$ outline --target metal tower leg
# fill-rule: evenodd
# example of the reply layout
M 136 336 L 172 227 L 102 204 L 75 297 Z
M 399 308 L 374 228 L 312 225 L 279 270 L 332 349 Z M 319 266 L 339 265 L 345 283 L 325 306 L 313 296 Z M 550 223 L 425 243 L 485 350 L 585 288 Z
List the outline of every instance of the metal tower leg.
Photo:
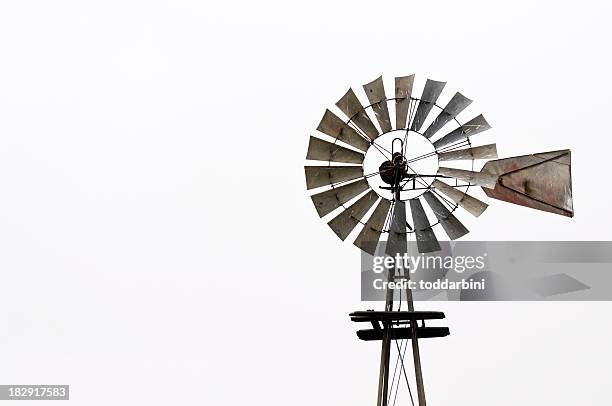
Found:
M 389 375 L 390 348 L 391 346 L 390 327 L 389 323 L 383 324 L 384 334 L 382 342 L 380 367 L 379 374 L 379 381 L 377 406 L 387 406 L 389 385 L 388 379 Z M 386 294 L 386 298 L 385 311 L 392 311 L 393 305 L 393 289 L 387 289 Z M 394 272 L 389 269 L 388 282 L 392 282 L 394 279 Z
M 418 400 L 419 406 L 426 406 L 426 403 L 424 387 L 421 364 L 419 347 L 418 343 L 417 326 L 417 321 L 411 323 L 411 335 L 413 358 L 414 362 L 414 366 L 417 388 Z M 412 291 L 409 289 L 407 289 L 407 295 L 408 311 L 414 311 L 414 305 L 412 295 Z

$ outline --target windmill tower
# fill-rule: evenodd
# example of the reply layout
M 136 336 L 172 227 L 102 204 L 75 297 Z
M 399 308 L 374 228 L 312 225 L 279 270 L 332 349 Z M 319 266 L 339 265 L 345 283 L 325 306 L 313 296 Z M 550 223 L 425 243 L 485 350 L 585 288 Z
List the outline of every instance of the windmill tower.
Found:
M 327 109 L 317 129 L 317 137 L 311 135 L 306 159 L 310 161 L 305 170 L 307 189 L 316 192 L 310 196 L 319 216 L 329 218 L 328 225 L 342 241 L 353 235 L 354 245 L 373 256 L 385 240 L 385 254 L 393 256 L 407 252 L 407 239 L 414 236 L 419 253 L 437 252 L 441 249 L 434 227 L 439 226 L 450 240 L 456 240 L 469 232 L 454 214 L 459 208 L 478 218 L 489 205 L 469 194 L 470 188 L 481 187 L 488 197 L 569 217 L 573 216 L 571 181 L 571 154 L 569 149 L 494 160 L 497 156 L 496 144 L 475 145 L 472 138 L 491 128 L 481 114 L 461 123 L 457 117 L 473 102 L 457 91 L 443 107 L 437 103 L 447 83 L 427 79 L 419 97 L 413 93 L 415 75 L 395 78 L 395 97 L 387 97 L 382 76 L 362 87 L 369 103 L 364 105 L 353 90 L 349 89 L 336 104 L 337 113 Z M 415 311 L 411 289 L 404 292 L 407 311 L 394 310 L 394 290 L 387 289 L 384 311 L 359 311 L 350 314 L 352 321 L 371 324 L 372 328 L 357 331 L 358 338 L 368 341 L 382 341 L 377 406 L 386 406 L 389 402 L 395 375 L 389 383 L 391 348 L 395 345 L 404 375 L 404 358 L 398 340 L 410 340 L 419 406 L 426 406 L 426 401 L 418 339 L 448 336 L 449 328 L 425 326 L 426 321 L 445 318 L 444 313 L 433 311 Z M 387 277 L 391 282 L 400 276 L 398 270 L 389 270 Z M 476 164 L 487 161 L 478 171 Z

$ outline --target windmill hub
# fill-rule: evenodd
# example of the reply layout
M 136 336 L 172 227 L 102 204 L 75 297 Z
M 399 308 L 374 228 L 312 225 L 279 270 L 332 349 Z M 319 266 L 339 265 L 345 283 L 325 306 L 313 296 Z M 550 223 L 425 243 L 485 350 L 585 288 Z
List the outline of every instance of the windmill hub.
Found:
M 408 181 L 404 186 L 401 193 L 402 200 L 418 197 L 430 186 L 434 179 L 431 175 L 436 174 L 438 169 L 438 160 L 432 142 L 417 132 L 400 129 L 383 134 L 376 139 L 376 144 L 369 147 L 364 160 L 364 173 L 378 173 L 378 175 L 366 178 L 370 187 L 381 196 L 388 198 L 391 194 L 390 186 L 394 184 L 397 174 L 404 183 Z
M 408 172 L 408 168 L 406 164 L 406 160 L 402 153 L 398 152 L 394 152 L 391 160 L 384 161 L 379 168 L 381 180 L 387 184 L 392 185 L 410 176 Z

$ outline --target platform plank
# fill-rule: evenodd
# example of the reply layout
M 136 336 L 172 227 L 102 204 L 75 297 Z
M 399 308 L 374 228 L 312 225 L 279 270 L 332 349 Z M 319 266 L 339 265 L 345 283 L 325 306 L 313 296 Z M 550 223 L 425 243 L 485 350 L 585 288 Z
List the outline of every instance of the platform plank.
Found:
M 419 339 L 424 338 L 429 338 L 444 337 L 448 336 L 450 332 L 448 327 L 417 327 L 417 336 Z M 372 329 L 362 330 L 357 331 L 358 338 L 365 341 L 371 341 L 382 340 L 384 330 Z M 393 328 L 391 331 L 391 339 L 411 339 L 411 328 Z

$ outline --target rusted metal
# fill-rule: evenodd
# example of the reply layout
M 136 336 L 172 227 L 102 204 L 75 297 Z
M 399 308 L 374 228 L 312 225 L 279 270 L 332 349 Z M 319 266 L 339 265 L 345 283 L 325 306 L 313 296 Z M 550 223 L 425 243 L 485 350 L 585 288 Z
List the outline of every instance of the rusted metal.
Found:
M 370 191 L 333 219 L 327 223 L 328 225 L 341 240 L 345 240 L 351 232 L 359 223 L 371 207 L 375 204 L 379 197 L 372 189 Z
M 417 244 L 417 248 L 420 253 L 435 252 L 441 249 L 435 234 L 431 227 L 428 219 L 421 202 L 417 197 L 409 200 L 410 207 L 414 226 L 414 230 Z
M 398 254 L 402 255 L 407 252 L 406 220 L 406 209 L 404 201 L 397 201 L 393 207 L 392 219 L 389 231 L 389 234 L 386 246 L 386 254 L 392 256 Z
M 365 92 L 371 105 L 382 132 L 388 132 L 392 130 L 385 93 L 383 79 L 381 75 L 379 78 L 363 86 Z
M 481 173 L 489 173 L 499 178 L 493 188 L 482 188 L 489 197 L 528 207 L 569 217 L 573 217 L 574 213 L 573 208 L 571 170 L 571 150 L 561 150 L 508 158 L 487 162 L 483 168 Z
M 438 173 L 442 175 L 447 176 L 458 179 L 481 186 L 485 187 L 494 188 L 497 181 L 497 176 L 486 172 L 477 172 L 466 170 L 452 168 L 442 167 L 438 167 Z
M 467 234 L 469 231 L 450 211 L 431 191 L 427 191 L 422 195 L 427 202 L 442 226 L 448 236 L 451 240 L 455 240 Z
M 414 74 L 408 76 L 395 78 L 396 116 L 396 129 L 405 129 L 407 126 L 406 122 L 410 104 L 412 91 L 414 80 Z
M 326 110 L 317 130 L 325 134 L 335 138 L 365 152 L 369 149 L 370 143 L 354 129 L 343 121 L 343 120 L 329 110 Z
M 364 179 L 354 182 L 319 193 L 311 196 L 311 198 L 320 217 L 323 217 L 369 188 L 368 182 Z
M 490 144 L 471 148 L 461 149 L 440 153 L 438 155 L 438 160 L 441 161 L 467 160 L 478 159 L 488 159 L 497 158 L 496 144 Z
M 358 127 L 372 140 L 376 139 L 380 134 L 379 132 L 371 121 L 364 108 L 352 89 L 349 89 L 345 95 L 335 104 L 347 117 L 352 119 L 353 123 Z
M 431 184 L 435 189 L 443 194 L 456 203 L 471 214 L 476 217 L 480 216 L 487 208 L 487 204 L 471 196 L 465 192 L 456 188 L 452 187 L 445 183 L 437 179 Z
M 450 121 L 454 119 L 456 115 L 457 115 L 472 103 L 472 101 L 458 92 L 457 92 L 433 121 L 423 134 L 423 137 L 430 138 L 440 130 L 445 125 Z
M 369 254 L 374 255 L 383 227 L 391 206 L 391 201 L 382 198 L 378 205 L 368 220 L 360 233 L 353 244 Z
M 429 113 L 436 102 L 447 82 L 441 82 L 427 79 L 422 95 L 420 100 L 411 126 L 411 130 L 416 131 L 420 130 Z
M 309 144 L 306 159 L 313 160 L 346 163 L 362 164 L 364 160 L 365 155 L 361 153 L 315 137 L 310 136 Z
M 487 130 L 491 128 L 489 124 L 481 114 L 447 134 L 435 142 L 433 146 L 437 149 L 447 145 L 450 145 Z
M 308 190 L 326 185 L 330 185 L 334 183 L 352 180 L 363 176 L 363 167 L 359 166 L 304 166 L 307 188 Z

